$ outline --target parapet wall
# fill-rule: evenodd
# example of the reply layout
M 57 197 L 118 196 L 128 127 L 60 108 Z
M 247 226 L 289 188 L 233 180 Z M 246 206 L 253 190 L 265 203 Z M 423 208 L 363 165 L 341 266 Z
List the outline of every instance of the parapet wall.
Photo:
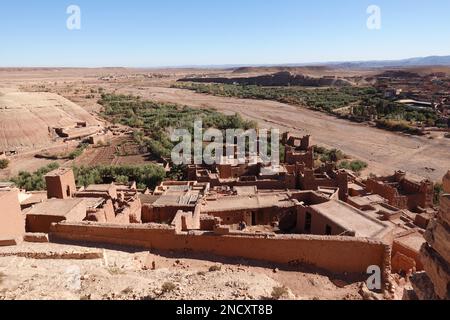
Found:
M 174 228 L 158 225 L 134 225 L 122 226 L 84 222 L 80 223 L 64 222 L 52 225 L 50 236 L 54 240 L 78 241 L 140 247 L 148 249 L 202 252 L 227 257 L 236 257 L 283 264 L 296 263 L 310 265 L 334 273 L 366 273 L 368 266 L 377 265 L 386 273 L 390 271 L 390 247 L 379 241 L 347 237 L 329 237 L 302 235 L 276 236 L 253 235 L 235 236 L 222 236 L 209 232 L 176 233 Z

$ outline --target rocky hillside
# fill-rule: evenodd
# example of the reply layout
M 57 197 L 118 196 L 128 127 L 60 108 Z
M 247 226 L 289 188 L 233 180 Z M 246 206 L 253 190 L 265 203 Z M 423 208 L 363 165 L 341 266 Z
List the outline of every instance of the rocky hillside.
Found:
M 85 122 L 89 125 L 97 125 L 98 121 L 90 114 L 81 107 L 74 103 L 58 95 L 50 93 L 8 92 L 2 94 L 0 91 L 0 152 L 5 151 L 20 150 L 38 147 L 44 147 L 52 144 L 52 137 L 50 128 L 75 126 L 80 121 Z

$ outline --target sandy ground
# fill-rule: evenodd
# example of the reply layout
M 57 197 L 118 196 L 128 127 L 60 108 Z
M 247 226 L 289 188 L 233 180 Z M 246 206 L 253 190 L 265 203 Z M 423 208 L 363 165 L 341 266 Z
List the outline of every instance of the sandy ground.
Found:
M 450 139 L 446 139 L 439 135 L 433 139 L 394 133 L 360 124 L 354 123 L 321 113 L 298 107 L 276 102 L 263 100 L 252 100 L 218 97 L 200 94 L 185 90 L 157 87 L 148 87 L 141 90 L 122 88 L 119 92 L 138 94 L 158 101 L 179 103 L 195 107 L 214 107 L 218 110 L 228 114 L 239 113 L 246 118 L 256 120 L 264 127 L 274 127 L 284 130 L 288 130 L 303 135 L 308 134 L 312 135 L 313 142 L 331 148 L 338 148 L 353 157 L 366 161 L 369 165 L 369 171 L 378 174 L 391 174 L 396 170 L 400 169 L 418 177 L 424 177 L 436 181 L 440 180 L 450 167 Z
M 274 288 L 287 287 L 282 299 L 292 299 L 305 300 L 318 299 L 329 300 L 340 299 L 358 300 L 363 299 L 359 293 L 360 283 L 350 280 L 336 279 L 328 275 L 299 271 L 279 270 L 274 266 L 253 264 L 253 262 L 238 260 L 221 261 L 217 258 L 204 256 L 180 257 L 173 253 L 151 253 L 147 251 L 131 251 L 121 248 L 88 248 L 57 244 L 35 244 L 25 243 L 15 247 L 0 248 L 0 300 L 24 299 L 107 300 L 149 300 L 167 299 L 171 300 L 188 299 L 212 300 L 217 299 L 236 299 L 257 300 L 271 298 Z M 52 258 L 43 259 L 42 254 L 51 252 Z M 78 259 L 63 259 L 69 254 Z

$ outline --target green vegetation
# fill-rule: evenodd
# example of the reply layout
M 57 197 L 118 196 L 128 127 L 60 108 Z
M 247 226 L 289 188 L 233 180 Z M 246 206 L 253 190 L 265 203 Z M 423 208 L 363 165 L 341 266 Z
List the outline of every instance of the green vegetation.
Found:
M 1 159 L 0 162 L 0 170 L 6 169 L 9 165 L 9 163 L 10 163 L 8 159 Z
M 366 162 L 359 160 L 351 160 L 353 161 L 345 160 L 350 157 L 340 150 L 336 149 L 327 149 L 318 145 L 314 146 L 315 156 L 315 166 L 319 166 L 324 163 L 331 162 L 337 163 L 337 169 L 345 169 L 350 170 L 356 173 L 360 172 L 368 167 L 368 165 Z
M 392 131 L 407 132 L 405 133 L 415 134 L 419 135 L 421 133 L 420 129 L 413 127 L 409 122 L 401 120 L 381 120 L 377 121 L 377 127 L 385 129 Z
M 237 85 L 193 83 L 177 83 L 172 87 L 191 90 L 198 93 L 209 94 L 216 96 L 272 100 L 307 107 L 311 109 L 338 115 L 356 121 L 365 121 L 374 120 L 379 128 L 394 131 L 399 131 L 414 134 L 422 134 L 417 126 L 422 124 L 429 126 L 448 127 L 447 123 L 442 123 L 435 111 L 430 109 L 415 109 L 384 98 L 383 94 L 372 87 L 315 88 L 295 87 L 269 87 Z M 338 112 L 338 109 L 348 107 L 347 113 Z
M 75 178 L 78 186 L 87 186 L 91 184 L 99 184 L 115 182 L 119 184 L 125 184 L 132 181 L 136 182 L 139 188 L 154 188 L 161 183 L 165 176 L 165 172 L 163 168 L 155 164 L 148 164 L 137 166 L 105 166 L 83 167 L 73 167 Z M 47 189 L 46 187 L 44 175 L 60 167 L 57 163 L 52 163 L 47 166 L 42 168 L 31 174 L 27 172 L 20 172 L 18 176 L 10 180 L 15 183 L 17 187 L 30 191 L 39 191 Z
M 84 150 L 90 145 L 82 143 L 84 144 L 79 144 L 81 145 L 77 147 L 77 149 L 70 153 L 68 156 L 69 159 L 74 160 L 83 154 Z
M 314 148 L 316 159 L 318 159 L 322 162 L 324 163 L 329 162 L 338 162 L 344 159 L 348 158 L 348 156 L 344 154 L 341 150 L 335 149 L 327 149 L 323 147 L 318 146 L 314 146 Z
M 19 172 L 18 176 L 10 180 L 18 187 L 30 191 L 38 191 L 45 190 L 46 186 L 44 176 L 48 173 L 59 168 L 59 163 L 52 163 L 40 169 L 33 173 L 25 172 Z
M 163 168 L 155 164 L 145 164 L 147 165 L 131 166 L 105 166 L 83 167 L 73 167 L 77 185 L 82 186 L 87 186 L 91 184 L 99 184 L 115 182 L 119 184 L 125 184 L 132 181 L 136 182 L 139 188 L 145 188 L 147 187 L 152 189 L 161 183 L 165 176 L 165 172 Z
M 174 291 L 177 287 L 174 283 L 170 282 L 166 282 L 162 285 L 161 290 L 163 294 L 165 293 L 168 293 Z
M 350 162 L 348 161 L 342 161 L 342 162 L 338 164 L 338 168 L 341 169 L 345 169 L 350 170 L 354 172 L 358 173 L 367 168 L 368 166 L 369 165 L 365 162 L 360 160 L 355 160 Z
M 283 286 L 284 287 L 274 287 L 271 294 L 272 299 L 277 300 L 279 300 L 283 298 L 287 298 L 289 293 L 289 291 L 287 287 Z
M 122 275 L 126 273 L 125 272 L 122 268 L 120 268 L 115 262 L 114 265 L 108 266 L 107 269 L 110 274 L 114 276 L 118 275 Z
M 440 204 L 440 198 L 441 196 L 444 192 L 443 188 L 443 184 L 441 183 L 436 183 L 434 186 L 434 198 L 433 198 L 435 206 Z
M 217 272 L 222 270 L 222 267 L 219 265 L 214 265 L 209 268 L 209 272 Z
M 175 104 L 159 103 L 140 99 L 140 97 L 121 95 L 107 94 L 103 94 L 99 103 L 104 107 L 103 116 L 111 122 L 129 126 L 135 129 L 134 138 L 137 143 L 142 146 L 147 146 L 150 152 L 157 157 L 169 158 L 174 145 L 170 140 L 170 135 L 173 130 L 179 128 L 186 129 L 193 133 L 194 122 L 202 119 L 204 128 L 215 128 L 220 130 L 233 129 L 242 129 L 247 130 L 252 128 L 256 128 L 257 124 L 252 121 L 247 121 L 237 114 L 230 116 L 225 115 L 212 109 L 195 109 Z
M 209 94 L 226 97 L 234 97 L 248 99 L 256 99 L 273 100 L 290 104 L 306 106 L 312 109 L 329 112 L 339 108 L 345 107 L 358 101 L 362 95 L 373 94 L 374 89 L 370 88 L 355 88 L 351 87 L 337 88 L 320 88 L 288 87 L 269 87 L 251 86 L 218 84 L 208 84 L 188 83 L 178 83 L 173 86 L 177 88 L 192 90 L 198 93 Z

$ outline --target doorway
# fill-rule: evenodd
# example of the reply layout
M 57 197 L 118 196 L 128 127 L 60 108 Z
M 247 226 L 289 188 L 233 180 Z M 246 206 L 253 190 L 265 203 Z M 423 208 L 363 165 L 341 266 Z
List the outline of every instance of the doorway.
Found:
M 305 222 L 305 224 L 304 229 L 305 233 L 311 233 L 312 221 L 312 217 L 311 213 L 306 213 Z

